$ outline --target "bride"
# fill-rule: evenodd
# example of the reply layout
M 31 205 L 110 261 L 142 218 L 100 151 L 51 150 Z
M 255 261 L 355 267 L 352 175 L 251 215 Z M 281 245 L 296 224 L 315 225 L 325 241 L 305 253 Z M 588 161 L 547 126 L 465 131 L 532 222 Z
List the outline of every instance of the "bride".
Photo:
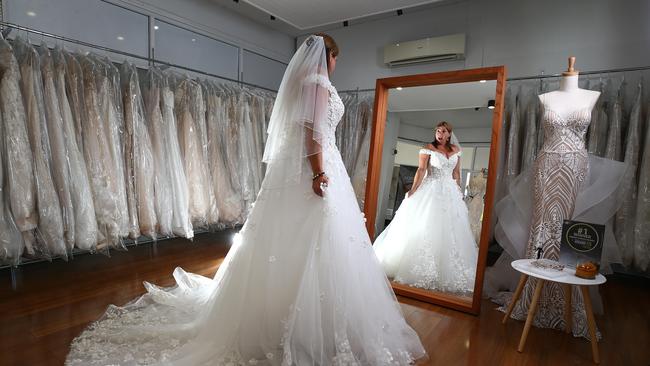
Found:
M 344 106 L 328 77 L 335 67 L 338 48 L 333 39 L 325 34 L 308 36 L 291 60 L 284 75 L 271 116 L 264 156 L 267 172 L 255 205 L 231 249 L 212 280 L 177 268 L 173 273 L 178 285 L 172 288 L 160 288 L 145 282 L 147 293 L 123 307 L 110 306 L 105 315 L 73 341 L 66 363 L 72 365 L 292 365 L 407 365 L 426 354 L 417 335 L 406 322 L 389 284 L 373 252 L 351 184 L 335 143 L 335 129 L 344 111 Z
M 420 151 L 418 169 L 415 176 L 413 186 L 397 211 L 390 225 L 379 235 L 374 244 L 375 252 L 390 279 L 396 282 L 425 289 L 465 295 L 473 292 L 478 253 L 469 222 L 468 211 L 460 189 L 460 162 L 461 150 L 457 144 L 452 144 L 452 126 L 446 122 L 440 122 L 435 129 L 435 140 Z

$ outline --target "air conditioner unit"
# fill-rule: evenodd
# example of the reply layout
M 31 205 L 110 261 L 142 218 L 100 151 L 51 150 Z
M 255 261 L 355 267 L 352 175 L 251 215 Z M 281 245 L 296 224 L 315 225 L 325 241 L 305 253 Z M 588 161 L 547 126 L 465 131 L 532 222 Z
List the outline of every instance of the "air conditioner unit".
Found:
M 466 34 L 455 34 L 438 37 L 434 37 L 418 40 L 398 43 L 385 46 L 384 51 L 384 62 L 391 67 L 396 66 L 433 62 L 460 60 L 464 59 Z

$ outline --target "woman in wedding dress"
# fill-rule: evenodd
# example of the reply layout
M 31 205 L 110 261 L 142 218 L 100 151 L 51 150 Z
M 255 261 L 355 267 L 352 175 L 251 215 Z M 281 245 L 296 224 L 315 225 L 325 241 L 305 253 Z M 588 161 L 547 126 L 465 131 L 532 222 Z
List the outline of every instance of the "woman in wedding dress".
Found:
M 425 289 L 448 292 L 460 295 L 468 295 L 473 292 L 478 254 L 478 250 L 470 226 L 467 207 L 463 199 L 460 187 L 460 162 L 461 150 L 457 144 L 452 144 L 452 127 L 446 122 L 440 122 L 435 129 L 435 140 L 420 151 L 419 167 L 407 198 L 403 200 L 391 223 L 376 239 L 374 249 L 389 278 L 396 282 Z
M 248 219 L 213 279 L 175 269 L 176 287 L 165 289 L 145 283 L 148 293 L 123 307 L 111 306 L 103 318 L 93 324 L 72 342 L 67 365 L 145 365 L 407 365 L 426 354 L 417 335 L 405 321 L 389 283 L 373 252 L 349 178 L 335 143 L 335 128 L 343 113 L 343 105 L 327 74 L 334 69 L 338 48 L 328 35 L 308 37 L 295 54 L 285 72 L 271 117 L 264 155 L 267 171 L 255 204 Z

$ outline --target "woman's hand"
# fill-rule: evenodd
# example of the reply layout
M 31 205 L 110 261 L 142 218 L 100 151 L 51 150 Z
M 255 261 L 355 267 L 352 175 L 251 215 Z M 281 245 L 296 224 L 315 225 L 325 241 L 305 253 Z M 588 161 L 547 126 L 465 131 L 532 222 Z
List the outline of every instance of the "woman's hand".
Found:
M 324 195 L 324 191 L 323 188 L 327 187 L 329 181 L 328 177 L 324 174 L 323 174 L 312 181 L 312 188 L 315 194 L 321 197 L 325 196 Z

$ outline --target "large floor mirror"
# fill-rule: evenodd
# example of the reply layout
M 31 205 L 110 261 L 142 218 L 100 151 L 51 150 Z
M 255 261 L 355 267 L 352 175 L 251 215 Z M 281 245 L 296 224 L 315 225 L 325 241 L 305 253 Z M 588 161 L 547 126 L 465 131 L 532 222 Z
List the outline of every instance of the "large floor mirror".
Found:
M 376 85 L 374 116 L 364 209 L 368 228 L 377 255 L 397 294 L 475 314 L 479 313 L 490 230 L 489 224 L 492 210 L 498 160 L 498 151 L 504 102 L 505 66 L 377 79 Z

